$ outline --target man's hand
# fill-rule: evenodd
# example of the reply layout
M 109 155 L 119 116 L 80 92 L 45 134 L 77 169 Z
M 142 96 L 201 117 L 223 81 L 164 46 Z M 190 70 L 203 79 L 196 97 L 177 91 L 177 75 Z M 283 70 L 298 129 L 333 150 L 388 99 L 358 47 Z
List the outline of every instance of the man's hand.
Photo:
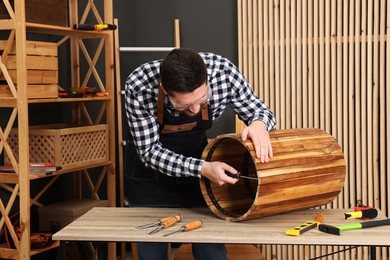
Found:
M 216 161 L 214 162 L 210 162 L 204 161 L 202 165 L 201 173 L 202 177 L 204 177 L 208 179 L 212 182 L 220 186 L 228 183 L 231 184 L 235 184 L 238 180 L 238 179 L 230 177 L 225 174 L 225 170 L 235 174 L 237 173 L 237 170 L 225 163 Z
M 256 120 L 258 121 L 255 121 L 250 125 L 244 128 L 241 134 L 241 137 L 242 141 L 246 141 L 249 138 L 252 142 L 254 146 L 256 154 L 256 157 L 259 158 L 262 163 L 267 162 L 268 162 L 268 159 L 273 157 L 272 145 L 270 139 L 269 134 L 267 130 L 267 126 L 261 121 Z

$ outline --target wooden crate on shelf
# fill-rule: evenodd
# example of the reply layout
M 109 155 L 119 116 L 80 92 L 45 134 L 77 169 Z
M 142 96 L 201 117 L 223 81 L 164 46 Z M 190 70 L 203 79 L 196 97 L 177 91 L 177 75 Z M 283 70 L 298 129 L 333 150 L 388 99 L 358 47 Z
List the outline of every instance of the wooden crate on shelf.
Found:
M 63 171 L 75 168 L 91 166 L 108 161 L 109 146 L 108 145 L 108 125 L 105 124 L 82 126 L 63 124 L 51 124 L 49 125 L 44 125 L 30 126 L 29 131 L 30 162 L 35 163 L 49 162 L 62 167 Z M 18 129 L 12 129 L 8 139 L 9 144 L 16 158 L 18 158 Z M 5 162 L 10 163 L 9 158 L 5 155 Z
M 28 98 L 58 98 L 58 49 L 56 43 L 49 42 L 27 41 L 26 46 L 27 80 L 27 92 Z M 7 70 L 7 72 L 14 85 L 18 86 L 15 44 L 14 44 L 8 54 L 3 61 Z M 4 74 L 0 72 L 0 97 L 13 97 L 11 90 Z M 7 41 L 0 41 L 0 53 L 7 49 L 6 48 Z
M 26 23 L 27 22 L 45 24 L 51 25 L 64 26 L 68 26 L 68 0 L 25 0 Z M 7 10 L 3 1 L 0 1 L 0 19 L 10 19 L 9 13 Z M 8 0 L 12 8 L 14 8 L 14 0 Z

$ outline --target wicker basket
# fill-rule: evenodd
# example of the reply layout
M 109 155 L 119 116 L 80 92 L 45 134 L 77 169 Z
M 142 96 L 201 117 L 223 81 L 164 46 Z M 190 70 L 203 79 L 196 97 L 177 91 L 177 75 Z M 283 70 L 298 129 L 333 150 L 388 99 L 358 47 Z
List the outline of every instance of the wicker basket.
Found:
M 34 163 L 49 162 L 62 167 L 63 171 L 79 167 L 84 167 L 108 161 L 108 126 L 104 124 L 87 126 L 76 126 L 64 124 L 53 124 L 49 125 L 31 126 L 29 130 L 30 162 Z M 18 158 L 18 130 L 16 128 L 12 129 L 8 139 L 9 144 L 16 158 Z M 5 156 L 6 163 L 10 162 L 8 156 Z

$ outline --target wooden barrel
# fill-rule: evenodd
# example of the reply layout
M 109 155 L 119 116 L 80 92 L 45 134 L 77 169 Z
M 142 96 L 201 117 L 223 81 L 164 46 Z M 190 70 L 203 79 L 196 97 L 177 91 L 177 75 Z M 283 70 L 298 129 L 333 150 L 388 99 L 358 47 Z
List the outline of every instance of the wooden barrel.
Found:
M 205 178 L 201 179 L 200 184 L 203 196 L 211 211 L 220 218 L 230 221 L 241 221 L 326 205 L 334 200 L 343 188 L 346 172 L 346 163 L 341 148 L 334 138 L 325 131 L 318 129 L 309 128 L 307 129 L 277 130 L 270 132 L 270 136 L 273 149 L 273 156 L 268 163 L 261 163 L 255 155 L 255 151 L 251 141 L 241 141 L 240 136 L 235 134 L 225 134 L 212 139 L 203 151 L 202 158 L 207 161 L 219 161 L 224 162 L 232 166 L 244 175 L 255 177 L 255 180 L 241 179 L 235 184 L 219 186 Z

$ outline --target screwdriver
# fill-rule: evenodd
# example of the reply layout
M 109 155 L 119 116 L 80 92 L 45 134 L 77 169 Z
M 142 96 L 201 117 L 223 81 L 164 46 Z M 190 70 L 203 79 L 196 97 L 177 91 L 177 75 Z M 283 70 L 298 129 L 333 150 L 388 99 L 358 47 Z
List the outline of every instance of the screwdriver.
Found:
M 182 226 L 180 229 L 170 233 L 164 235 L 164 237 L 178 232 L 184 232 L 188 231 L 193 230 L 202 226 L 203 222 L 200 220 L 197 220 L 190 222 Z
M 235 178 L 237 179 L 242 178 L 253 180 L 259 181 L 258 180 L 258 178 L 252 177 L 247 176 L 243 175 L 239 172 L 236 174 L 231 173 L 227 171 L 225 171 L 225 174 L 230 177 Z
M 136 230 L 143 229 L 147 228 L 161 225 L 162 223 L 167 221 L 168 220 L 173 217 L 177 217 L 176 218 L 181 220 L 182 218 L 181 214 L 176 216 L 171 216 L 164 218 L 158 220 L 154 222 L 142 225 L 135 227 Z
M 169 218 L 165 221 L 160 224 L 158 228 L 155 229 L 148 233 L 149 235 L 154 234 L 164 229 L 169 227 L 182 220 L 182 216 L 180 215 L 176 216 L 174 216 Z

